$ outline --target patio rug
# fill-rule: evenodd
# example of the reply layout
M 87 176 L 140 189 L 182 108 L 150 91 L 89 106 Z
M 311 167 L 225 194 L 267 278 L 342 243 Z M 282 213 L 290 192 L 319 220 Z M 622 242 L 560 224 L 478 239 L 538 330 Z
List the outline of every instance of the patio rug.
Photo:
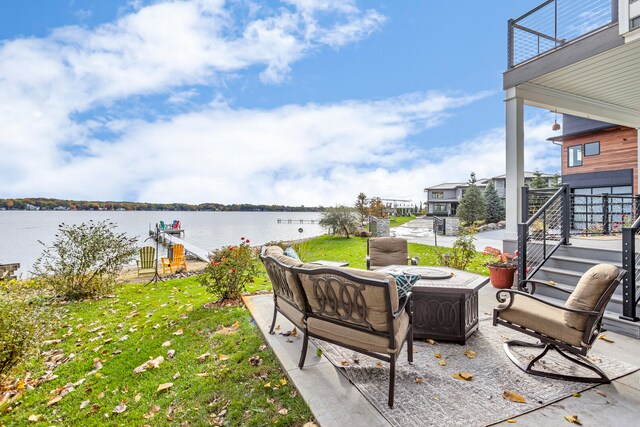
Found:
M 592 387 L 592 384 L 562 381 L 525 374 L 508 359 L 503 350 L 503 341 L 511 339 L 536 342 L 532 338 L 506 328 L 492 326 L 489 319 L 482 319 L 479 330 L 465 344 L 414 342 L 414 365 L 408 365 L 405 345 L 397 365 L 394 409 L 390 409 L 387 404 L 389 371 L 390 364 L 317 339 L 310 339 L 323 351 L 323 355 L 345 375 L 393 426 L 476 426 L 493 424 L 539 408 Z M 590 352 L 589 359 L 598 365 L 612 380 L 640 369 L 640 367 L 602 357 Z M 553 350 L 535 367 L 557 372 L 585 375 L 594 374 L 566 361 Z M 502 398 L 505 391 L 515 392 L 525 398 L 526 403 L 516 403 Z M 522 360 L 532 358 L 537 349 L 513 348 Z M 467 372 L 474 375 L 469 382 L 452 377 L 459 372 Z M 467 349 L 475 352 L 475 357 L 471 358 L 464 354 Z M 612 345 L 605 342 L 598 345 Z

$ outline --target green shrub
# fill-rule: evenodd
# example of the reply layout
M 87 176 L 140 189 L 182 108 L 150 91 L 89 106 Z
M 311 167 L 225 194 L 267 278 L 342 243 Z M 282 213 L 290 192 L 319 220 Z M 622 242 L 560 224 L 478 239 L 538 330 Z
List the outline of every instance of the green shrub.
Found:
M 0 334 L 0 383 L 6 378 L 12 369 L 21 361 L 33 354 L 37 354 L 38 345 L 48 323 L 44 303 L 46 299 L 46 295 L 38 284 L 33 281 L 21 281 L 13 280 L 0 283 Z
M 137 251 L 135 243 L 137 239 L 127 237 L 125 233 L 114 232 L 118 225 L 108 221 L 90 222 L 77 225 L 61 224 L 52 245 L 48 246 L 41 242 L 45 247 L 43 253 L 37 260 L 32 271 L 33 276 L 52 288 L 57 295 L 69 299 L 79 299 L 104 295 L 111 292 L 118 276 L 124 266 L 135 258 Z
M 474 244 L 475 237 L 472 233 L 461 230 L 460 233 L 453 246 L 448 252 L 439 254 L 439 264 L 460 270 L 465 270 L 471 262 L 476 254 L 476 250 Z
M 254 249 L 249 245 L 250 241 L 243 238 L 239 246 L 226 246 L 215 251 L 209 256 L 210 262 L 204 270 L 200 278 L 201 284 L 212 294 L 222 300 L 239 297 L 246 287 L 248 283 L 252 283 L 258 271 L 257 255 Z
M 321 218 L 319 222 L 319 226 L 326 228 L 333 235 L 344 235 L 348 237 L 354 232 L 358 224 L 354 210 L 346 206 L 337 206 L 325 209 L 321 214 Z

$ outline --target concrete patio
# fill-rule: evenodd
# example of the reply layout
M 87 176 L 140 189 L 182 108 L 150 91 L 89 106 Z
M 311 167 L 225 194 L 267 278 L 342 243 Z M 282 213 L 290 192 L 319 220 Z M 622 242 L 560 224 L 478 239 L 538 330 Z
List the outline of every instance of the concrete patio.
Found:
M 342 374 L 325 357 L 316 356 L 316 348 L 310 341 L 305 366 L 302 370 L 297 367 L 302 345 L 300 337 L 288 337 L 281 334 L 269 335 L 268 331 L 273 313 L 273 296 L 268 294 L 245 297 L 245 302 L 267 342 L 275 353 L 290 379 L 304 398 L 320 425 L 324 427 L 339 426 L 388 426 L 388 422 Z M 620 378 L 607 385 L 601 385 L 583 392 L 581 397 L 569 397 L 515 418 L 519 426 L 553 426 L 566 424 L 564 415 L 577 415 L 583 425 L 605 426 L 636 425 L 640 414 L 640 370 Z M 607 336 L 613 343 L 597 340 L 594 346 L 593 353 L 637 365 L 640 341 L 607 331 Z M 489 285 L 480 290 L 480 316 L 490 314 L 496 303 L 494 289 Z M 277 332 L 290 331 L 294 326 L 279 314 L 277 324 L 281 327 Z M 508 425 L 504 422 L 496 425 Z

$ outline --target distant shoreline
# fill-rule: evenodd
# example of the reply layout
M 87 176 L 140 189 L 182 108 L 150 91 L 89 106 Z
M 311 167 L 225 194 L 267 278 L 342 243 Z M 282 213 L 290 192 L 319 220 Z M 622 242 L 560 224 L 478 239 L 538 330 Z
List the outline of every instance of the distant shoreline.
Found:
M 26 211 L 142 211 L 156 211 L 215 212 L 324 212 L 324 206 L 313 207 L 259 204 L 231 204 L 209 203 L 195 204 L 177 203 L 160 203 L 97 201 L 85 201 L 43 198 L 9 198 L 0 200 L 0 211 L 11 211 L 15 210 Z

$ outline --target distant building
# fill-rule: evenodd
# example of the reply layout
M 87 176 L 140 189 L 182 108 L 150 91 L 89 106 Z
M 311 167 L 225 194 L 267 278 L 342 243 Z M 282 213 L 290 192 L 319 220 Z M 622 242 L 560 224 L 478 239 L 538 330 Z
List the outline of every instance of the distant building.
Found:
M 40 207 L 35 206 L 30 204 L 25 204 L 25 209 L 28 210 L 33 210 L 35 211 L 40 210 Z
M 466 190 L 469 186 L 467 181 L 462 183 L 445 183 L 430 187 L 425 188 L 424 192 L 426 196 L 427 214 L 453 216 L 456 214 L 457 208 Z M 482 192 L 492 180 L 499 196 L 504 200 L 506 187 L 506 179 L 505 174 L 487 179 L 480 179 L 476 181 L 476 185 Z M 546 182 L 548 187 L 552 186 L 555 178 L 553 174 L 542 173 L 541 176 Z M 535 176 L 533 172 L 525 172 L 525 185 L 529 185 L 531 181 Z
M 414 200 L 408 199 L 402 199 L 384 198 L 380 198 L 381 202 L 385 205 L 385 213 L 394 215 L 407 216 L 411 215 L 415 208 Z

